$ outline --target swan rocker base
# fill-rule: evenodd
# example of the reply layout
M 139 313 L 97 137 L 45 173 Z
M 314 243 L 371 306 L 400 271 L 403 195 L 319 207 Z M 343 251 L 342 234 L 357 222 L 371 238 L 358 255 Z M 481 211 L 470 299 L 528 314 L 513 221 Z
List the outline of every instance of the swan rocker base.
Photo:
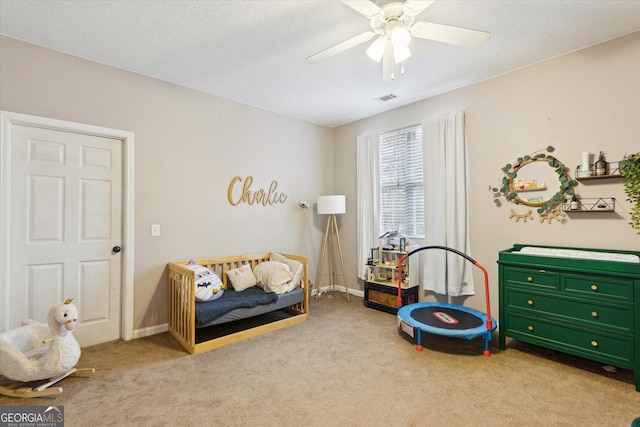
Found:
M 32 386 L 34 382 L 17 382 L 4 386 L 0 386 L 0 395 L 22 398 L 30 398 L 50 396 L 61 394 L 63 391 L 63 387 L 50 387 L 53 385 L 70 376 L 86 376 L 95 373 L 95 368 L 74 368 L 63 374 L 53 378 L 43 384 Z

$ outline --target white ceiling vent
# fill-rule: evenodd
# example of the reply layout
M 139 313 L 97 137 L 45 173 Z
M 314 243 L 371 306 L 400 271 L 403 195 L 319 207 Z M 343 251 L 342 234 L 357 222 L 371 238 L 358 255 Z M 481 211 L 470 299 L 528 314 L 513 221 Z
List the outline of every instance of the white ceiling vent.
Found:
M 393 94 L 388 94 L 375 99 L 381 102 L 386 102 L 394 99 L 398 97 L 397 96 Z

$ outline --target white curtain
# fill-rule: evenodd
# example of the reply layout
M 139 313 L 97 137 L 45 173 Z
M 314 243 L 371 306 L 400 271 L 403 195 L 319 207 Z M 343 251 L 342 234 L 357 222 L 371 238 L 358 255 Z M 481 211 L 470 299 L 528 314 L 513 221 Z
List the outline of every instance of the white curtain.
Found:
M 370 249 L 378 245 L 377 239 L 379 230 L 380 214 L 380 171 L 379 138 L 378 134 L 357 136 L 357 273 L 359 278 L 366 280 L 367 276 L 366 262 L 370 255 Z
M 458 250 L 470 256 L 469 222 L 468 215 L 468 166 L 464 119 L 464 112 L 461 111 L 423 120 L 423 141 L 425 200 L 425 245 L 441 245 Z M 474 295 L 472 264 L 464 258 L 454 253 L 438 249 L 424 251 L 424 265 L 423 274 L 425 290 L 431 290 L 439 294 L 454 296 Z

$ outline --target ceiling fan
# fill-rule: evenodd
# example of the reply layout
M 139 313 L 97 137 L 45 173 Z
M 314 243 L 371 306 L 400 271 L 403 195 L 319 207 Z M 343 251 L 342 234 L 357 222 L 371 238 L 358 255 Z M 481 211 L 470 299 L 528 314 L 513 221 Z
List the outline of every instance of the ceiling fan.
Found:
M 314 63 L 335 55 L 377 37 L 367 50 L 367 55 L 376 62 L 382 61 L 383 67 L 383 80 L 393 80 L 398 73 L 404 73 L 403 62 L 411 56 L 409 43 L 413 37 L 431 40 L 468 47 L 478 47 L 489 41 L 490 33 L 482 31 L 446 25 L 424 22 L 414 22 L 416 17 L 436 0 L 406 0 L 405 3 L 393 1 L 380 6 L 368 0 L 343 0 L 342 3 L 370 19 L 371 31 L 367 31 L 306 58 L 307 62 Z

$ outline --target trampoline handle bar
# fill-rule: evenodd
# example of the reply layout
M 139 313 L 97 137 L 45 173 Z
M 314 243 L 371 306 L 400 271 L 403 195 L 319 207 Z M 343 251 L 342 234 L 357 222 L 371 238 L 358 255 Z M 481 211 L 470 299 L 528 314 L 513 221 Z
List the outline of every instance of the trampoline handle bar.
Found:
M 469 261 L 483 272 L 484 276 L 485 299 L 487 318 L 486 324 L 487 330 L 491 330 L 493 328 L 493 324 L 490 309 L 489 282 L 488 273 L 485 267 L 466 254 L 458 250 L 444 246 L 434 245 L 429 246 L 424 246 L 411 251 L 403 256 L 398 261 L 398 287 L 397 304 L 398 308 L 402 307 L 402 299 L 401 295 L 402 281 L 402 266 L 405 259 L 418 252 L 430 249 L 440 249 L 455 253 L 461 256 Z
M 466 254 L 458 250 L 444 246 L 433 245 L 431 246 L 426 246 L 415 249 L 406 254 L 403 258 L 408 257 L 416 253 L 424 250 L 433 249 L 440 249 L 452 252 L 457 254 L 463 257 L 475 265 L 476 261 L 472 258 Z

